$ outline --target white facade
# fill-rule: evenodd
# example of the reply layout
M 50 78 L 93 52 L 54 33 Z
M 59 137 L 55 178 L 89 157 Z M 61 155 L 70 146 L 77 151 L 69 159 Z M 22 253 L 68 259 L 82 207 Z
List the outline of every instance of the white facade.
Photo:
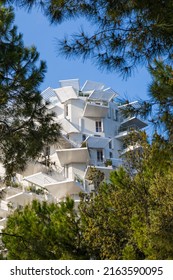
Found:
M 122 164 L 121 154 L 126 152 L 128 147 L 123 148 L 123 140 L 131 128 L 137 129 L 141 129 L 145 127 L 146 123 L 135 117 L 123 119 L 121 115 L 121 107 L 116 102 L 117 93 L 103 84 L 87 80 L 81 88 L 78 79 L 60 81 L 60 87 L 56 89 L 49 88 L 42 92 L 43 98 L 49 102 L 49 109 L 57 114 L 55 119 L 62 125 L 62 139 L 60 147 L 56 149 L 50 148 L 50 158 L 55 162 L 54 170 L 60 170 L 64 177 L 57 185 L 56 198 L 61 200 L 62 198 L 58 190 L 62 184 L 66 194 L 72 195 L 72 188 L 69 193 L 66 181 L 73 182 L 74 191 L 73 195 L 77 195 L 80 186 L 80 191 L 90 192 L 92 187 L 88 184 L 87 175 L 87 171 L 92 165 L 104 172 L 107 177 L 110 171 Z M 106 160 L 111 160 L 112 165 L 106 166 Z M 135 101 L 133 106 L 137 106 Z
M 134 116 L 128 119 L 123 119 L 121 115 L 121 107 L 116 102 L 117 93 L 103 84 L 90 81 L 86 81 L 81 88 L 78 79 L 60 81 L 60 87 L 55 89 L 49 88 L 42 92 L 43 99 L 50 102 L 47 109 L 56 113 L 55 121 L 60 122 L 62 129 L 62 136 L 59 143 L 51 147 L 46 147 L 44 152 L 45 154 L 44 160 L 50 159 L 51 163 L 46 166 L 41 163 L 30 163 L 24 173 L 17 176 L 24 186 L 32 185 L 45 189 L 57 202 L 63 199 L 68 195 L 73 197 L 77 202 L 79 192 L 90 192 L 92 188 L 87 179 L 88 170 L 92 165 L 104 172 L 107 177 L 110 171 L 122 164 L 121 154 L 126 151 L 123 147 L 123 140 L 131 128 L 143 129 L 147 124 Z M 6 217 L 7 206 L 3 201 L 4 215 L 1 213 L 2 218 Z M 112 165 L 106 166 L 106 160 L 111 160 Z M 18 196 L 29 196 L 22 191 Z

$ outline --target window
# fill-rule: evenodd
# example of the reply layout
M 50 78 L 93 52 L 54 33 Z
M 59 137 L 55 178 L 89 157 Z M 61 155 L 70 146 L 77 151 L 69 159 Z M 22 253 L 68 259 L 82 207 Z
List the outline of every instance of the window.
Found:
M 118 121 L 118 110 L 115 109 L 114 112 L 114 120 L 117 121 Z
M 102 122 L 100 121 L 96 121 L 95 125 L 96 123 L 96 132 L 102 132 Z
M 82 136 L 82 141 L 85 141 L 86 139 L 86 135 L 84 133 Z
M 99 162 L 103 162 L 103 151 L 101 150 L 97 150 L 97 161 Z
M 109 107 L 107 117 L 110 118 L 111 118 L 111 111 Z
M 66 104 L 65 107 L 65 116 L 68 116 L 69 112 L 68 108 L 68 104 Z
M 109 145 L 109 149 L 112 149 L 112 140 L 110 140 Z
M 110 159 L 111 158 L 113 158 L 113 155 L 111 151 L 109 154 Z

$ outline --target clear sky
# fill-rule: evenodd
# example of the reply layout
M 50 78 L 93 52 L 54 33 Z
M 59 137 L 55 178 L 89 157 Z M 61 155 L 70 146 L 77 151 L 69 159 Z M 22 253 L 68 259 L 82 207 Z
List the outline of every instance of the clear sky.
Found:
M 143 99 L 147 99 L 147 90 L 150 79 L 150 77 L 146 69 L 138 68 L 138 71 L 131 77 L 126 80 L 124 80 L 117 74 L 113 72 L 112 73 L 102 72 L 90 61 L 86 61 L 83 63 L 81 59 L 72 60 L 74 59 L 67 60 L 59 54 L 56 48 L 56 38 L 62 39 L 65 34 L 71 34 L 78 31 L 81 23 L 85 28 L 85 23 L 82 19 L 80 22 L 69 21 L 59 25 L 50 25 L 47 18 L 35 9 L 28 13 L 20 8 L 15 11 L 15 23 L 18 27 L 18 31 L 23 34 L 24 42 L 25 46 L 35 45 L 39 53 L 41 59 L 46 61 L 48 67 L 44 82 L 41 87 L 41 90 L 43 90 L 50 86 L 50 87 L 55 88 L 59 86 L 58 81 L 65 79 L 72 79 L 79 78 L 81 86 L 86 80 L 90 80 L 105 83 L 107 87 L 111 86 L 121 97 L 127 96 L 131 100 L 139 97 Z

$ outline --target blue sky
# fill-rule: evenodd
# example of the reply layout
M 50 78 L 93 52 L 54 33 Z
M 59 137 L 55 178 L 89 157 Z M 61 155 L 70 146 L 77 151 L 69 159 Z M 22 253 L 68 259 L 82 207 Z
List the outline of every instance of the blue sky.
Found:
M 79 78 L 81 85 L 87 80 L 102 82 L 111 87 L 121 96 L 128 96 L 131 100 L 139 97 L 143 99 L 147 99 L 147 90 L 150 79 L 150 77 L 146 69 L 138 68 L 138 71 L 131 77 L 124 81 L 118 74 L 114 73 L 100 72 L 91 61 L 86 61 L 83 63 L 80 59 L 72 60 L 74 59 L 67 60 L 63 57 L 59 55 L 56 49 L 56 38 L 62 39 L 65 34 L 71 34 L 78 31 L 81 24 L 85 27 L 85 23 L 82 19 L 80 22 L 69 21 L 59 25 L 50 25 L 46 17 L 36 10 L 32 10 L 29 14 L 25 11 L 21 9 L 17 9 L 15 12 L 15 23 L 18 27 L 18 31 L 23 33 L 24 42 L 26 46 L 35 45 L 40 55 L 40 59 L 45 60 L 48 67 L 44 82 L 41 87 L 41 91 L 45 89 L 49 86 L 55 88 L 59 86 L 58 81 L 64 79 L 72 79 Z

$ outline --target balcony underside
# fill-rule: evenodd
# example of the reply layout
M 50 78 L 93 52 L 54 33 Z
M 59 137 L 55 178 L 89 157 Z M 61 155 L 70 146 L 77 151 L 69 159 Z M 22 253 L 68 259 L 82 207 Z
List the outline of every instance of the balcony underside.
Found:
M 134 126 L 134 125 L 140 129 L 141 129 L 147 126 L 147 123 L 146 123 L 142 120 L 136 117 L 131 117 L 133 118 L 128 118 L 122 121 L 124 122 L 121 123 L 121 127 L 127 127 Z
M 71 196 L 72 195 L 77 194 L 83 191 L 83 189 L 80 184 L 73 180 L 65 180 L 67 181 L 63 181 L 56 184 L 51 184 L 46 186 L 46 188 L 50 193 L 51 194 L 58 199 L 61 199 L 67 196 Z
M 95 168 L 100 171 L 103 172 L 106 178 L 109 178 L 110 172 L 114 170 L 113 169 L 112 166 L 104 167 L 106 166 L 87 166 L 87 168 L 84 176 L 87 181 L 88 179 L 89 172 L 91 168 Z
M 62 166 L 72 163 L 87 163 L 89 160 L 89 153 L 87 148 L 73 148 L 71 149 L 65 149 L 57 150 L 57 154 L 60 162 Z
M 64 118 L 65 119 L 60 120 L 59 122 L 61 125 L 63 130 L 67 133 L 79 133 L 79 130 L 68 120 Z
M 38 199 L 42 201 L 45 200 L 43 196 L 40 196 L 34 193 L 32 193 L 22 192 L 17 195 L 10 197 L 5 201 L 10 202 L 12 202 L 16 208 L 19 204 L 20 205 L 24 206 L 30 203 L 34 200 Z
M 130 132 L 128 131 L 121 131 L 123 132 L 119 132 L 115 137 L 115 139 L 122 140 L 123 140 L 127 137 Z
M 88 148 L 95 148 L 99 149 L 97 148 L 101 149 L 102 147 L 102 149 L 106 147 L 109 143 L 111 139 L 109 138 L 103 137 L 99 137 L 89 136 L 86 141 L 87 143 Z
M 120 155 L 122 156 L 129 152 L 132 152 L 136 150 L 141 150 L 142 149 L 141 145 L 137 144 L 135 145 L 133 145 L 129 146 L 123 150 L 121 151 Z
M 84 109 L 83 117 L 84 116 L 85 117 L 91 117 L 102 118 L 106 116 L 108 112 L 108 106 L 105 106 L 101 104 L 91 103 L 87 103 Z

